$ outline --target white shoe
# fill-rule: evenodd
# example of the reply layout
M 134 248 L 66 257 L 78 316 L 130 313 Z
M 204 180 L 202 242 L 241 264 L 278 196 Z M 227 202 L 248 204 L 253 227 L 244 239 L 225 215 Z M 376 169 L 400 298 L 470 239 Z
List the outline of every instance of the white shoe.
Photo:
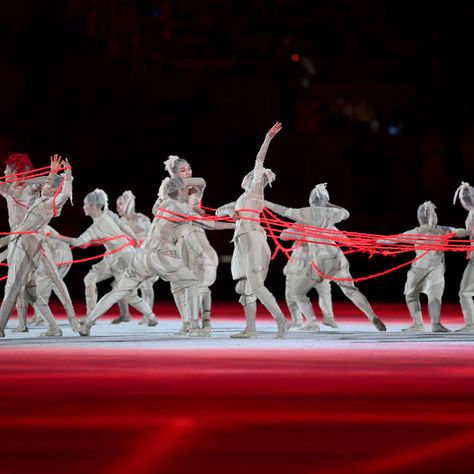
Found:
M 81 337 L 82 336 L 90 336 L 90 332 L 91 328 L 93 325 L 93 323 L 91 323 L 86 320 L 80 327 L 78 331 Z
M 46 324 L 42 317 L 38 315 L 36 315 L 29 321 L 30 326 L 37 326 L 44 325 Z
M 148 319 L 147 326 L 152 327 L 158 325 L 158 321 L 155 315 L 153 313 L 152 315 L 148 317 Z
M 20 325 L 18 326 L 11 331 L 14 333 L 20 333 L 29 332 L 29 330 L 27 326 Z
M 339 327 L 334 318 L 324 318 L 323 320 L 323 324 L 329 327 L 331 327 L 335 329 L 338 329 Z
M 55 326 L 49 326 L 46 332 L 41 333 L 41 336 L 46 337 L 53 337 L 62 336 L 62 331 L 59 327 Z
M 186 335 L 189 333 L 190 329 L 190 323 L 186 322 L 183 322 L 181 327 L 177 334 L 180 335 Z
M 376 316 L 373 317 L 372 323 L 378 331 L 386 331 L 386 327 L 382 320 L 378 317 Z
M 291 321 L 290 321 L 283 316 L 281 316 L 276 318 L 277 326 L 278 327 L 277 338 L 285 338 L 287 334 L 291 324 Z
M 292 319 L 290 322 L 290 329 L 300 329 L 304 327 L 304 321 L 301 319 L 296 320 Z
M 421 332 L 425 331 L 424 324 L 414 323 L 413 324 L 407 327 L 402 329 L 402 332 Z
M 212 329 L 210 324 L 205 326 L 204 323 L 201 329 L 201 332 L 206 336 L 210 336 L 211 332 Z
M 455 331 L 455 332 L 460 333 L 474 333 L 474 325 L 470 324 L 468 324 L 456 330 Z
M 242 330 L 244 331 L 230 335 L 231 338 L 234 338 L 241 339 L 239 338 L 246 339 L 256 338 L 257 336 L 255 331 L 250 331 L 246 329 Z
M 82 326 L 81 321 L 80 323 L 79 319 L 76 318 L 69 322 L 71 327 L 74 332 L 79 332 L 79 331 Z
M 131 320 L 131 315 L 129 314 L 127 315 L 121 315 L 117 318 L 113 319 L 111 322 L 111 324 L 119 324 L 123 322 L 130 322 Z
M 439 333 L 444 333 L 451 332 L 451 331 L 440 323 L 433 323 L 432 326 L 432 332 Z
M 302 329 L 305 331 L 319 332 L 320 331 L 320 327 L 317 322 L 318 321 L 314 320 L 306 324 Z
M 201 329 L 199 326 L 199 325 L 198 321 L 193 321 L 193 323 L 191 325 L 188 336 L 191 337 L 205 337 L 209 336 L 209 334 L 205 334 Z
M 202 322 L 202 329 L 207 329 L 211 330 L 212 329 L 211 325 L 211 321 L 208 319 L 203 319 Z

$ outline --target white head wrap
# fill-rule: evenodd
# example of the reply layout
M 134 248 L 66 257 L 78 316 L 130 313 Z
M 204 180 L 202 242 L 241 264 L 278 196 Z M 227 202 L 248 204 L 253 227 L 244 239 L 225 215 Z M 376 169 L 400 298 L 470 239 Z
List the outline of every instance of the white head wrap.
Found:
M 271 185 L 274 181 L 277 178 L 275 174 L 271 169 L 265 168 L 263 170 L 263 184 L 264 188 L 267 184 L 271 187 Z M 245 190 L 247 190 L 248 186 L 249 186 L 253 178 L 254 170 L 251 171 L 245 175 L 241 183 L 241 187 Z
M 177 157 L 179 156 L 173 155 L 169 155 L 168 160 L 164 161 L 165 169 L 169 174 L 171 178 L 172 177 L 176 176 L 176 172 L 178 168 L 181 164 L 185 164 L 189 165 L 189 163 L 184 159 Z
M 312 206 L 323 206 L 329 202 L 329 195 L 327 189 L 327 183 L 320 183 L 314 187 L 310 194 L 309 199 L 309 204 Z
M 458 197 L 463 207 L 468 211 L 474 210 L 474 188 L 466 182 L 462 182 L 460 186 L 456 190 L 453 201 L 454 205 Z
M 158 196 L 162 200 L 169 196 L 172 193 L 184 188 L 184 183 L 182 179 L 178 177 L 171 177 L 173 178 L 166 177 L 162 182 L 159 189 Z
M 432 202 L 427 201 L 420 205 L 417 211 L 417 215 L 420 225 L 426 225 L 431 228 L 436 226 L 438 219 L 435 209 L 437 208 Z
M 104 211 L 108 209 L 108 197 L 106 193 L 102 189 L 96 188 L 94 191 L 87 194 L 84 200 L 90 204 L 95 206 L 95 207 Z
M 130 190 L 126 190 L 122 195 L 117 198 L 117 206 L 120 202 L 123 207 L 124 213 L 126 214 L 130 214 L 134 212 L 135 210 L 135 195 Z

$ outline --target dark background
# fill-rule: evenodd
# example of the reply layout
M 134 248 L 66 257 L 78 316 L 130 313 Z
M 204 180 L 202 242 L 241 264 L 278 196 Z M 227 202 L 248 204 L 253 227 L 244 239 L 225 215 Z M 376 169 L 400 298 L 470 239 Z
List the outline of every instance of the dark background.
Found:
M 452 1 L 264 0 L 181 0 L 38 1 L 18 0 L 1 5 L 0 34 L 0 159 L 5 160 L 11 152 L 29 153 L 36 166 L 46 166 L 53 152 L 69 157 L 74 169 L 75 207 L 67 206 L 53 225 L 64 234 L 77 235 L 91 223 L 82 213 L 82 198 L 97 186 L 108 191 L 113 209 L 116 197 L 127 188 L 137 195 L 137 210 L 149 214 L 160 183 L 165 176 L 162 162 L 172 153 L 190 160 L 195 176 L 203 176 L 208 184 L 203 204 L 214 207 L 238 198 L 242 176 L 250 169 L 266 130 L 278 119 L 285 128 L 272 143 L 266 162 L 278 176 L 267 198 L 292 207 L 303 207 L 314 184 L 328 181 L 331 200 L 352 212 L 342 229 L 376 233 L 396 233 L 416 226 L 416 207 L 427 199 L 437 204 L 440 224 L 464 226 L 465 213 L 459 205 L 452 206 L 453 192 L 461 180 L 470 181 L 474 166 L 474 105 L 472 61 L 474 6 Z M 401 300 L 405 275 L 403 271 L 360 285 L 370 299 Z M 402 262 L 408 255 L 399 259 L 350 255 L 353 276 L 368 275 Z M 455 300 L 466 256 L 447 255 L 447 300 Z M 213 295 L 218 298 L 235 298 L 228 264 L 221 264 Z M 72 294 L 79 298 L 88 264 L 80 264 L 66 278 Z M 277 258 L 270 271 L 269 288 L 283 296 L 282 258 Z M 232 253 L 231 232 L 209 234 L 220 254 Z M 158 297 L 169 298 L 164 282 L 158 283 Z M 6 206 L 0 208 L 3 229 L 7 231 Z M 76 257 L 92 254 L 78 249 Z

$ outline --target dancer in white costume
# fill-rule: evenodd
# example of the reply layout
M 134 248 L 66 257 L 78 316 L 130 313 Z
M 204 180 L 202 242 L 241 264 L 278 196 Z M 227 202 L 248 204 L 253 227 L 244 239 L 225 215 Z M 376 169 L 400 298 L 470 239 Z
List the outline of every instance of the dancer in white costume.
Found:
M 211 332 L 211 295 L 210 286 L 214 284 L 216 277 L 218 262 L 218 257 L 216 252 L 210 244 L 208 240 L 204 229 L 190 224 L 185 224 L 180 227 L 180 237 L 177 244 L 177 251 L 187 267 L 197 276 L 200 283 L 199 291 L 200 299 L 200 310 L 203 331 Z M 200 214 L 205 214 L 200 205 L 206 185 L 205 179 L 192 177 L 192 170 L 189 162 L 172 154 L 164 163 L 170 177 L 179 177 L 183 180 L 188 193 L 187 202 L 194 211 Z M 161 202 L 159 197 L 153 208 L 155 214 Z
M 243 178 L 242 187 L 245 191 L 236 202 L 223 206 L 216 211 L 216 216 L 228 215 L 237 219 L 233 241 L 235 246 L 232 258 L 231 267 L 233 279 L 238 281 L 236 288 L 237 293 L 241 295 L 239 301 L 243 305 L 246 319 L 246 326 L 244 330 L 232 336 L 238 338 L 256 338 L 256 300 L 259 299 L 276 320 L 278 329 L 278 337 L 285 337 L 287 333 L 290 323 L 280 308 L 275 298 L 265 286 L 265 281 L 269 266 L 271 255 L 265 232 L 259 221 L 260 215 L 264 207 L 264 189 L 267 184 L 271 184 L 275 178 L 275 174 L 269 169 L 265 169 L 263 165 L 270 142 L 283 127 L 278 121 L 267 133 L 263 143 L 257 155 L 254 169 Z
M 434 250 L 427 253 L 422 247 L 431 244 L 435 245 L 440 241 L 436 240 L 431 241 L 425 238 L 417 240 L 416 235 L 426 235 L 441 236 L 453 233 L 463 237 L 466 230 L 437 225 L 436 207 L 430 201 L 426 201 L 417 209 L 417 215 L 420 226 L 405 232 L 400 235 L 411 235 L 415 237 L 408 239 L 401 239 L 397 242 L 413 242 L 416 250 L 416 258 L 420 257 L 426 253 L 426 255 L 413 263 L 408 273 L 404 291 L 407 306 L 414 323 L 401 331 L 416 332 L 424 331 L 420 300 L 420 294 L 425 293 L 428 298 L 428 311 L 432 324 L 432 332 L 450 332 L 447 328 L 441 324 L 440 320 L 442 296 L 444 291 L 444 281 L 445 265 L 444 252 Z M 398 241 L 395 239 L 384 239 L 377 242 L 388 244 Z
M 131 191 L 127 190 L 122 195 L 117 198 L 116 205 L 117 212 L 121 220 L 131 229 L 138 240 L 138 244 L 142 245 L 151 226 L 151 222 L 150 218 L 143 214 L 135 211 L 135 196 Z M 149 305 L 153 310 L 154 304 L 154 292 L 153 285 L 157 279 L 150 279 L 143 282 L 139 289 L 141 296 Z M 132 320 L 127 304 L 126 303 L 122 310 L 121 317 L 113 321 L 120 322 Z M 140 320 L 139 324 L 147 324 L 149 320 L 145 317 Z
M 464 318 L 465 325 L 456 332 L 474 332 L 474 304 L 473 300 L 474 294 L 474 252 L 470 252 L 469 261 L 464 271 L 460 286 L 459 295 L 460 303 Z M 455 194 L 454 203 L 458 196 L 463 207 L 469 212 L 465 223 L 466 227 L 466 236 L 473 241 L 474 237 L 474 188 L 464 181 L 457 190 Z
M 48 323 L 48 330 L 41 335 L 48 336 L 60 336 L 62 333 L 42 295 L 37 293 L 36 271 L 41 262 L 50 279 L 54 282 L 55 290 L 65 309 L 72 328 L 76 330 L 78 325 L 68 291 L 58 272 L 48 248 L 43 244 L 41 235 L 52 217 L 59 215 L 64 204 L 72 196 L 72 178 L 71 169 L 67 160 L 61 161 L 60 156 L 54 155 L 51 159 L 51 171 L 39 197 L 33 203 L 27 211 L 22 222 L 17 228 L 18 235 L 13 236 L 9 249 L 8 261 L 9 265 L 7 282 L 5 288 L 5 294 L 0 311 L 0 336 L 4 337 L 4 329 L 12 312 L 19 294 L 24 291 L 28 302 L 37 308 Z M 61 164 L 66 168 L 64 178 L 58 177 L 57 172 Z
M 166 187 L 162 190 L 160 207 L 154 220 L 143 246 L 137 250 L 135 255 L 124 276 L 113 290 L 102 298 L 84 322 L 80 331 L 80 335 L 89 336 L 91 328 L 95 321 L 111 307 L 117 301 L 133 293 L 146 279 L 158 277 L 173 283 L 173 296 L 183 321 L 183 326 L 189 325 L 182 333 L 191 336 L 199 336 L 203 335 L 199 327 L 198 317 L 199 307 L 199 283 L 197 278 L 194 274 L 177 255 L 176 246 L 179 236 L 180 227 L 188 222 L 187 216 L 194 217 L 193 224 L 209 229 L 226 229 L 233 228 L 233 224 L 198 220 L 201 216 L 190 208 L 187 204 L 187 190 L 181 178 L 171 178 L 166 183 Z
M 94 264 L 84 279 L 87 314 L 91 313 L 97 302 L 97 283 L 112 278 L 117 282 L 129 266 L 135 253 L 136 239 L 131 229 L 119 219 L 117 215 L 108 210 L 108 196 L 102 189 L 97 189 L 85 196 L 83 208 L 84 214 L 93 218 L 93 224 L 77 238 L 68 237 L 60 235 L 51 237 L 59 239 L 75 247 L 88 246 L 96 242 L 101 243 L 110 254 L 103 257 L 98 263 Z M 137 295 L 133 295 L 128 302 L 146 317 L 148 326 L 154 326 L 158 323 L 150 305 Z M 118 319 L 123 320 L 123 310 L 121 306 L 121 314 Z
M 305 330 L 317 330 L 318 328 L 316 321 L 308 321 L 305 326 L 303 313 L 300 310 L 294 289 L 300 275 L 309 271 L 308 265 L 311 265 L 309 255 L 309 249 L 307 243 L 302 241 L 296 241 L 294 245 L 290 258 L 284 268 L 283 272 L 286 278 L 285 283 L 285 298 L 292 317 L 291 328 L 301 328 Z M 318 294 L 318 303 L 323 315 L 323 324 L 335 328 L 339 328 L 334 317 L 331 293 L 331 282 L 324 278 L 321 282 L 316 284 L 315 288 Z M 296 235 L 294 229 L 287 229 L 281 233 L 281 238 L 285 238 L 285 234 L 289 240 L 294 240 Z M 309 299 L 306 295 L 307 303 L 311 304 Z
M 344 293 L 367 317 L 379 331 L 385 331 L 386 327 L 380 318 L 376 316 L 365 296 L 355 287 L 349 269 L 349 263 L 341 249 L 335 246 L 331 239 L 318 239 L 318 243 L 309 243 L 309 257 L 322 272 L 330 277 L 348 279 L 348 281 L 334 281 Z M 329 196 L 325 184 L 319 184 L 312 191 L 309 198 L 310 206 L 298 209 L 286 207 L 266 201 L 266 206 L 274 212 L 304 225 L 309 225 L 320 228 L 334 229 L 335 224 L 348 218 L 350 214 L 347 210 L 329 203 Z M 295 283 L 294 292 L 300 309 L 310 323 L 310 328 L 317 331 L 316 319 L 313 308 L 306 296 L 309 290 L 322 281 L 323 277 L 317 273 L 312 265 L 307 265 L 307 273 L 302 273 Z M 321 240 L 327 240 L 328 245 L 321 244 Z
M 63 280 L 72 265 L 72 252 L 68 244 L 59 240 L 47 238 L 53 234 L 59 234 L 49 225 L 44 228 L 45 234 L 43 240 L 43 244 L 49 251 L 58 269 L 58 273 Z M 37 271 L 37 293 L 42 296 L 48 305 L 51 293 L 54 289 L 54 285 L 50 278 L 47 269 L 45 272 L 43 260 L 41 261 Z M 30 322 L 30 325 L 44 325 L 45 321 L 40 312 L 35 308 L 33 317 Z M 18 327 L 13 331 L 20 332 L 28 332 L 28 328 L 25 311 L 24 318 L 19 313 L 19 322 Z M 59 263 L 67 263 L 63 264 L 58 266 Z
M 46 177 L 40 177 L 28 179 L 26 173 L 34 168 L 27 154 L 13 154 L 6 160 L 5 177 L 5 182 L 0 182 L 0 194 L 5 197 L 7 204 L 10 232 L 15 232 L 17 228 L 22 222 L 27 210 L 39 195 L 41 187 L 46 182 Z M 26 296 L 22 293 L 18 295 L 16 307 L 19 321 L 26 321 L 28 305 L 26 301 Z M 27 331 L 26 325 L 19 325 L 13 332 L 23 332 Z M 8 248 L 0 255 L 0 260 L 3 261 L 8 258 Z M 10 241 L 9 238 L 4 241 Z

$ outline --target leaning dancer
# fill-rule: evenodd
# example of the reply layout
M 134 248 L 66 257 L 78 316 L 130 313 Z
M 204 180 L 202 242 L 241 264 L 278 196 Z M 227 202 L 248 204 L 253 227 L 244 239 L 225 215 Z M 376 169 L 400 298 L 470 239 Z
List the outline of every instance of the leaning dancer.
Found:
M 271 253 L 267 241 L 266 234 L 259 221 L 260 214 L 264 207 L 264 187 L 275 179 L 274 173 L 269 169 L 265 169 L 263 165 L 270 142 L 283 127 L 278 121 L 267 133 L 263 143 L 257 155 L 254 169 L 244 177 L 241 186 L 245 191 L 236 202 L 223 206 L 216 211 L 216 216 L 229 215 L 236 218 L 236 228 L 233 240 L 235 248 L 232 258 L 231 267 L 233 279 L 237 281 L 236 290 L 240 297 L 239 302 L 243 305 L 246 319 L 246 326 L 244 330 L 231 336 L 237 338 L 256 338 L 256 300 L 259 299 L 276 320 L 278 331 L 277 337 L 285 337 L 287 333 L 290 323 L 280 308 L 275 298 L 265 286 L 265 281 L 271 257 Z
M 0 337 L 4 337 L 4 329 L 11 315 L 18 297 L 23 290 L 28 302 L 35 306 L 46 320 L 49 326 L 43 336 L 60 336 L 62 333 L 42 295 L 37 294 L 36 281 L 36 271 L 41 262 L 55 286 L 55 291 L 64 307 L 72 328 L 76 330 L 78 324 L 67 288 L 60 276 L 48 248 L 43 245 L 41 235 L 52 217 L 59 215 L 64 204 L 72 196 L 72 179 L 71 168 L 67 160 L 62 160 L 57 154 L 51 158 L 51 171 L 47 181 L 42 189 L 41 196 L 37 198 L 28 210 L 22 222 L 17 228 L 18 235 L 13 236 L 9 249 L 8 263 L 9 262 L 7 282 L 5 288 L 5 295 L 0 310 Z M 63 180 L 57 174 L 61 165 L 66 170 Z
M 199 280 L 200 310 L 202 321 L 202 328 L 203 332 L 211 333 L 211 292 L 210 288 L 216 280 L 218 261 L 217 253 L 210 244 L 203 228 L 185 223 L 180 229 L 180 237 L 177 245 L 177 249 L 186 266 L 192 270 Z M 198 214 L 204 213 L 200 206 L 206 184 L 204 179 L 192 176 L 192 170 L 190 164 L 185 160 L 172 154 L 164 163 L 170 177 L 178 177 L 183 179 L 187 192 L 187 203 Z M 159 197 L 153 209 L 155 213 L 158 211 L 160 199 Z
M 81 335 L 88 336 L 95 321 L 120 299 L 136 295 L 136 290 L 146 279 L 158 277 L 173 284 L 173 295 L 184 324 L 190 321 L 190 329 L 184 333 L 190 336 L 203 336 L 198 323 L 199 300 L 199 282 L 194 274 L 177 255 L 176 244 L 180 228 L 189 216 L 194 218 L 193 225 L 200 225 L 210 229 L 224 229 L 233 228 L 233 224 L 198 220 L 201 216 L 193 211 L 186 203 L 187 191 L 183 182 L 180 178 L 172 178 L 167 181 L 158 213 L 153 222 L 144 244 L 136 252 L 132 261 L 124 275 L 115 288 L 101 299 L 89 315 L 79 331 Z
M 367 317 L 379 331 L 385 331 L 386 327 L 380 318 L 376 316 L 365 296 L 355 287 L 349 269 L 349 263 L 343 252 L 330 239 L 318 239 L 318 243 L 309 243 L 309 257 L 322 272 L 329 277 L 347 279 L 347 281 L 334 280 L 344 293 Z M 310 207 L 295 209 L 286 207 L 266 201 L 266 207 L 279 214 L 303 225 L 309 225 L 320 228 L 334 229 L 335 224 L 349 217 L 349 211 L 329 203 L 329 197 L 325 184 L 319 184 L 312 191 L 309 199 Z M 317 284 L 323 281 L 323 277 L 314 268 L 310 263 L 307 273 L 302 273 L 295 283 L 294 291 L 301 311 L 311 323 L 316 320 L 312 305 L 307 299 L 306 294 Z M 322 244 L 321 241 L 327 241 L 328 245 Z
M 127 190 L 122 195 L 117 198 L 116 205 L 117 212 L 121 221 L 127 225 L 133 232 L 138 242 L 139 246 L 142 245 L 151 226 L 151 222 L 150 218 L 143 214 L 135 211 L 135 196 L 131 191 Z M 154 292 L 153 285 L 157 279 L 150 279 L 143 282 L 139 289 L 140 295 L 149 305 L 153 310 L 154 304 Z M 116 319 L 116 323 L 131 320 L 131 316 L 126 303 L 121 308 L 121 317 Z M 147 324 L 149 320 L 145 317 L 140 320 L 139 324 Z
M 463 274 L 460 286 L 459 295 L 460 303 L 464 318 L 465 325 L 456 331 L 470 333 L 474 332 L 474 304 L 473 300 L 474 294 L 474 252 L 470 252 L 469 261 Z M 466 227 L 466 236 L 473 240 L 474 238 L 474 188 L 464 181 L 457 190 L 455 194 L 454 203 L 458 196 L 463 207 L 469 212 L 465 223 Z M 474 246 L 474 241 L 470 244 Z
M 416 235 L 424 235 L 443 236 L 454 233 L 460 236 L 466 235 L 464 229 L 459 229 L 437 225 L 436 206 L 428 200 L 417 209 L 417 215 L 420 226 L 405 232 L 400 235 L 410 235 L 414 237 L 407 239 L 384 239 L 377 242 L 388 244 L 395 242 L 413 243 L 415 247 L 417 260 L 412 264 L 407 276 L 404 292 L 407 306 L 414 323 L 401 331 L 410 332 L 419 332 L 424 330 L 420 300 L 420 294 L 425 293 L 428 298 L 428 311 L 432 324 L 432 332 L 450 332 L 440 321 L 442 295 L 444 291 L 444 281 L 445 265 L 444 252 L 434 250 L 428 252 L 422 248 L 430 244 L 436 244 L 438 240 L 416 239 Z
M 94 264 L 84 279 L 87 314 L 91 313 L 97 302 L 97 283 L 112 278 L 117 282 L 121 277 L 130 264 L 135 253 L 135 238 L 131 229 L 127 226 L 112 212 L 108 210 L 108 196 L 102 189 L 97 189 L 85 196 L 83 206 L 84 214 L 93 218 L 93 224 L 77 238 L 68 237 L 60 235 L 52 235 L 51 237 L 59 239 L 75 247 L 86 246 L 96 243 L 101 243 L 110 254 L 103 257 L 98 263 Z M 149 305 L 136 295 L 130 302 L 147 320 L 148 326 L 155 326 L 158 322 Z M 123 321 L 123 312 L 121 307 L 121 314 L 118 319 Z M 113 319 L 113 323 L 118 322 Z

